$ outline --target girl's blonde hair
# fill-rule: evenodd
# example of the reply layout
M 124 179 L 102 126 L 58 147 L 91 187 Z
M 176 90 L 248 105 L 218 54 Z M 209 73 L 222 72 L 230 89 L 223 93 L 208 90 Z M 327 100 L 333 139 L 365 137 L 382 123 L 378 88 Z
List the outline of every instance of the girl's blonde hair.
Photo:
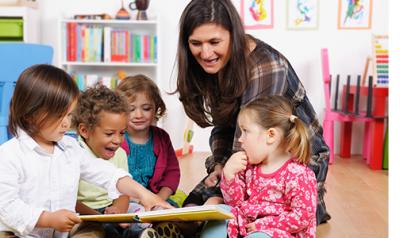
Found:
M 119 92 L 126 96 L 129 102 L 135 101 L 137 93 L 145 93 L 149 99 L 153 101 L 155 105 L 155 114 L 156 120 L 160 119 L 164 115 L 166 111 L 166 107 L 164 102 L 161 97 L 159 89 L 155 83 L 151 79 L 144 75 L 140 74 L 133 76 L 129 76 L 123 79 L 117 88 L 117 92 Z
M 293 108 L 288 100 L 284 97 L 275 95 L 255 100 L 242 107 L 239 115 L 250 112 L 252 113 L 254 122 L 266 129 L 273 128 L 280 128 L 284 133 L 283 147 L 285 145 L 290 153 L 298 158 L 298 163 L 307 164 L 310 158 L 310 137 L 303 121 L 293 114 Z

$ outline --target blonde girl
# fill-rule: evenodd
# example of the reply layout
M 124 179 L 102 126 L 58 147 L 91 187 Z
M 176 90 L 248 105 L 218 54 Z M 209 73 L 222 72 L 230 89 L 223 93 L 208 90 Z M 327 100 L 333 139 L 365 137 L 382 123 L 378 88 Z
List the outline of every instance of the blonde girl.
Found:
M 221 188 L 225 202 L 237 218 L 229 221 L 228 228 L 229 237 L 316 237 L 316 222 L 317 188 L 315 174 L 306 166 L 310 159 L 310 137 L 304 124 L 294 113 L 291 105 L 284 96 L 269 96 L 264 98 L 253 101 L 241 108 L 238 118 L 238 125 L 241 131 L 239 141 L 243 150 L 235 153 L 228 160 L 223 170 L 221 184 Z

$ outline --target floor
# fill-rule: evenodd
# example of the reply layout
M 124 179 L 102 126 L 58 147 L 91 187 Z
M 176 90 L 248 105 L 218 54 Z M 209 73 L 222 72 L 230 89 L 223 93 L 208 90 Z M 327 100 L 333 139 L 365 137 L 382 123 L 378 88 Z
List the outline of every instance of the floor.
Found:
M 345 159 L 338 157 L 335 158 L 335 163 L 329 167 L 328 175 L 326 183 L 327 192 L 325 199 L 328 210 L 332 218 L 328 223 L 317 226 L 317 237 L 328 238 L 373 238 L 388 237 L 388 171 L 374 171 L 369 169 L 364 160 L 359 156 L 354 156 L 349 159 Z M 203 152 L 196 152 L 196 153 L 179 158 L 181 173 L 180 189 L 187 193 L 206 175 L 204 165 L 204 161 L 209 153 Z

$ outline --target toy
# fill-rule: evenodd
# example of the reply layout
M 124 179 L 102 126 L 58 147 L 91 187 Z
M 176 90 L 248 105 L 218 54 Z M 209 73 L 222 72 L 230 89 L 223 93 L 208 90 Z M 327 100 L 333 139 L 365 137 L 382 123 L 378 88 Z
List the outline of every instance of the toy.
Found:
M 117 13 L 115 18 L 119 20 L 128 20 L 130 19 L 130 15 L 128 11 L 123 7 L 123 1 L 121 1 L 121 7 L 119 11 Z

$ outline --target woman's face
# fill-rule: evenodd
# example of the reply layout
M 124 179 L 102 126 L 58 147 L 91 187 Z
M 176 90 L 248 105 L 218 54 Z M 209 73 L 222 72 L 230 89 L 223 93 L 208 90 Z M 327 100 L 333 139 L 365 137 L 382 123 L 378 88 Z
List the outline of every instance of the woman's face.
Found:
M 216 74 L 225 66 L 228 61 L 230 57 L 230 33 L 226 29 L 219 25 L 212 23 L 208 23 L 200 26 L 194 29 L 188 40 L 190 50 L 192 54 L 196 60 L 207 73 L 212 74 Z

